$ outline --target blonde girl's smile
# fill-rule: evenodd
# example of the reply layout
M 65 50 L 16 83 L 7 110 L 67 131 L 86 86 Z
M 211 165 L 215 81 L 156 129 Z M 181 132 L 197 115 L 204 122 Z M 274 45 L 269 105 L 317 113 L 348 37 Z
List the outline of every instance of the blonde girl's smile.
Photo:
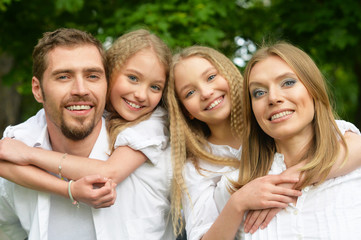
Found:
M 201 57 L 193 56 L 182 60 L 176 65 L 174 72 L 176 92 L 187 111 L 191 115 L 195 118 L 208 124 L 213 124 L 222 122 L 229 119 L 231 106 L 229 94 L 229 88 L 227 80 L 220 75 L 215 67 L 207 60 Z

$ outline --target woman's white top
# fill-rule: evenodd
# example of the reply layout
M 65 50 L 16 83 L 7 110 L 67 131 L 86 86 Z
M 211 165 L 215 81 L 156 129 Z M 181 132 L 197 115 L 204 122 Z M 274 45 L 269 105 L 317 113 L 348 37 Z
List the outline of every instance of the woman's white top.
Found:
M 206 163 L 200 159 L 200 167 L 211 171 L 200 171 L 204 175 L 199 174 L 191 162 L 187 162 L 184 172 L 184 175 L 191 199 L 191 202 L 186 195 L 183 198 L 183 204 L 186 226 L 187 236 L 189 240 L 198 240 L 207 232 L 220 213 L 230 197 L 230 193 L 228 191 L 229 179 L 238 180 L 238 170 L 228 167 Z M 290 223 L 299 224 L 301 218 L 305 223 L 312 226 L 303 226 L 305 232 L 310 233 L 310 228 L 331 227 L 323 223 L 316 227 L 317 223 L 305 217 L 304 212 L 315 213 L 315 209 L 311 209 L 312 206 L 319 206 L 323 204 L 322 197 L 318 197 L 319 193 L 325 192 L 320 188 L 329 190 L 325 196 L 328 200 L 327 210 L 328 209 L 339 205 L 342 199 L 342 195 L 338 195 L 340 201 L 335 202 L 329 200 L 337 197 L 327 196 L 331 192 L 335 192 L 332 187 L 338 188 L 340 184 L 348 182 L 348 178 L 355 184 L 361 185 L 361 170 L 356 170 L 348 175 L 327 181 L 314 189 L 310 187 L 305 188 L 302 195 L 299 199 L 296 206 L 290 206 L 276 216 L 271 222 L 267 228 L 263 230 L 259 230 L 254 234 L 244 234 L 236 239 L 303 239 L 297 237 L 307 237 L 304 235 L 300 236 L 295 232 L 297 228 Z M 223 156 L 234 157 L 240 159 L 241 153 L 241 149 L 235 149 L 228 146 L 223 146 L 210 144 L 212 152 L 217 155 Z M 360 134 L 359 130 L 351 123 L 344 121 L 336 121 L 343 135 L 347 131 L 351 131 Z M 279 174 L 287 168 L 284 165 L 276 171 L 276 166 L 280 166 L 279 161 L 275 159 L 270 174 Z M 343 191 L 355 193 L 353 197 L 357 197 L 361 206 L 361 189 L 353 191 L 348 190 L 343 188 Z M 324 238 L 317 234 L 315 239 L 353 239 L 351 238 L 336 238 L 327 236 Z M 270 230 L 274 234 L 267 237 L 256 235 Z M 322 218 L 330 221 L 330 215 L 335 213 L 332 211 Z M 347 213 L 342 215 L 352 221 L 351 215 Z M 283 220 L 282 224 L 275 224 L 277 218 Z M 316 191 L 317 193 L 317 200 L 306 196 L 314 196 Z M 357 221 L 361 231 L 361 218 Z M 284 236 L 280 234 L 292 232 L 290 235 Z M 296 210 L 297 215 L 289 209 Z M 336 221 L 343 220 L 339 217 Z M 360 180 L 351 180 L 357 179 L 360 175 Z M 332 186 L 327 184 L 334 182 Z M 359 215 L 361 217 L 361 209 L 360 208 Z M 351 230 L 353 224 L 349 224 Z M 289 216 L 287 220 L 284 215 Z M 343 184 L 345 187 L 349 184 Z M 304 198 L 308 200 L 300 200 Z M 318 221 L 321 219 L 319 215 Z M 359 197 L 356 196 L 356 191 Z

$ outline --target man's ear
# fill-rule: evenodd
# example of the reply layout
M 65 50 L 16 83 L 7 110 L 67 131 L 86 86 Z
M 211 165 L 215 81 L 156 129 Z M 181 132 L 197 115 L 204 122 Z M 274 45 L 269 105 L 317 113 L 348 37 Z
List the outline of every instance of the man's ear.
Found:
M 32 92 L 37 102 L 42 103 L 44 102 L 44 100 L 41 87 L 39 79 L 37 79 L 34 75 L 32 78 Z

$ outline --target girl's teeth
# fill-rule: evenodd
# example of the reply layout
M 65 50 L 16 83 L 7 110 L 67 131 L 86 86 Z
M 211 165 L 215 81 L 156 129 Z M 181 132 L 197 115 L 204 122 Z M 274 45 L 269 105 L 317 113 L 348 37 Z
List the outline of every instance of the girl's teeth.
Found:
M 131 107 L 139 109 L 140 108 L 142 107 L 138 105 L 128 101 L 126 101 Z
M 271 117 L 271 121 L 272 121 L 279 118 L 283 117 L 287 115 L 289 115 L 293 113 L 292 111 L 286 111 L 276 114 Z
M 208 108 L 208 110 L 212 109 L 213 108 L 219 104 L 222 100 L 223 99 L 218 99 L 212 103 Z

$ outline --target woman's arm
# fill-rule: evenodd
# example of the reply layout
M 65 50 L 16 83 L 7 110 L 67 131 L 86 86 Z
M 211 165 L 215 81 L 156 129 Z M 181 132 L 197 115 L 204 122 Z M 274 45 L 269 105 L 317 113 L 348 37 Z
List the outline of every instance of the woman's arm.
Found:
M 105 161 L 76 156 L 42 149 L 29 147 L 21 142 L 10 138 L 5 138 L 0 141 L 0 158 L 22 165 L 32 164 L 50 172 L 57 174 L 61 171 L 61 175 L 70 179 L 78 179 L 90 175 L 98 174 L 107 178 L 112 179 L 115 183 L 119 183 L 127 177 L 148 159 L 142 152 L 133 150 L 129 147 L 125 146 L 118 147 L 109 158 L 107 161 Z M 59 171 L 60 166 L 61 166 L 61 170 Z
M 289 177 L 280 175 L 270 175 L 258 178 L 250 182 L 234 193 L 232 195 L 212 226 L 202 238 L 202 240 L 215 239 L 234 239 L 238 229 L 242 223 L 245 211 L 252 209 L 279 208 L 285 208 L 288 203 L 292 201 L 293 197 L 297 197 L 301 195 L 301 191 L 281 187 L 276 185 L 286 182 L 294 184 L 298 181 L 298 178 Z
M 68 182 L 62 180 L 34 166 L 22 166 L 6 161 L 0 160 L 0 176 L 24 187 L 39 191 L 54 193 L 69 199 L 68 190 Z M 74 198 L 91 206 L 97 208 L 104 207 L 108 207 L 114 204 L 116 198 L 115 189 L 116 184 L 113 184 L 111 180 L 103 178 L 99 176 L 88 176 L 75 181 L 70 187 Z M 92 188 L 95 184 L 102 187 L 96 188 Z

